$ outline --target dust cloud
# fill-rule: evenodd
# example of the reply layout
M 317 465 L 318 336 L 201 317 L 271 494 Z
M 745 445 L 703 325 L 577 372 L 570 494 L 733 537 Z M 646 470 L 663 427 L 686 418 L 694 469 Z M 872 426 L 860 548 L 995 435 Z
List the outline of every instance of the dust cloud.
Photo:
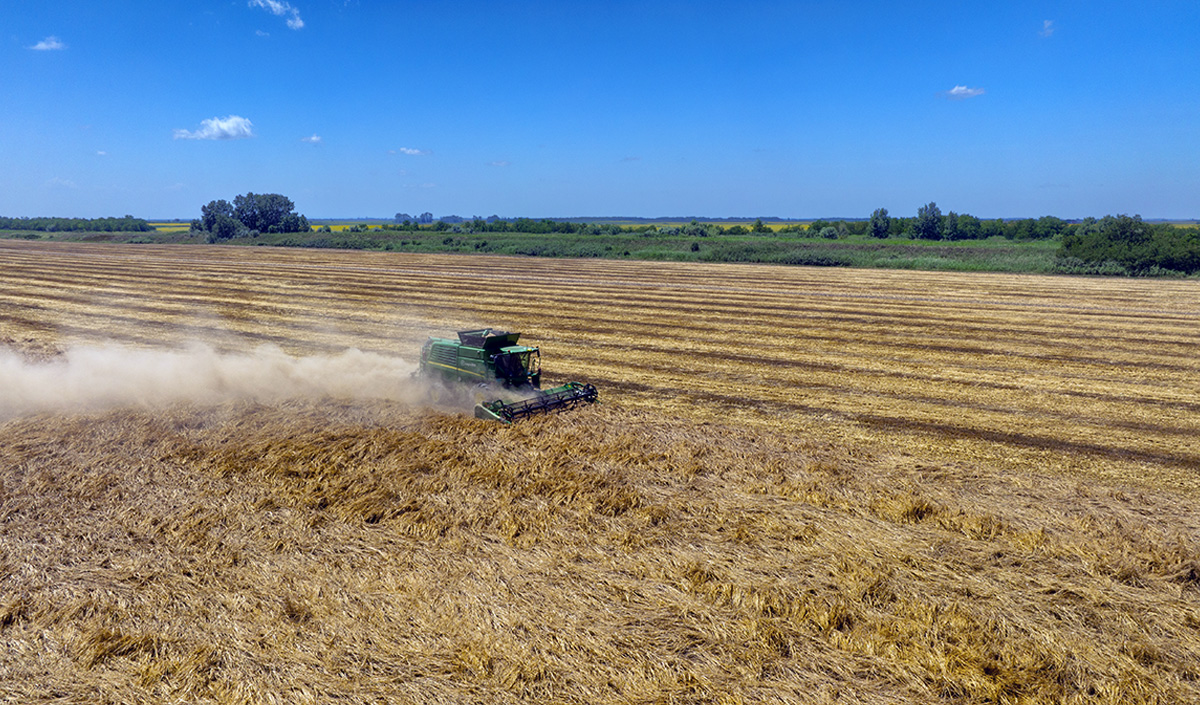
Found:
M 125 406 L 161 406 L 181 402 L 207 404 L 242 400 L 269 403 L 290 399 L 333 398 L 348 400 L 388 400 L 416 404 L 423 388 L 410 377 L 416 365 L 400 358 L 350 349 L 331 355 L 293 356 L 274 346 L 263 346 L 246 353 L 222 352 L 201 343 L 177 350 L 140 349 L 112 344 L 71 348 L 55 358 L 40 361 L 27 359 L 13 350 L 0 348 L 0 420 L 33 413 L 86 411 Z

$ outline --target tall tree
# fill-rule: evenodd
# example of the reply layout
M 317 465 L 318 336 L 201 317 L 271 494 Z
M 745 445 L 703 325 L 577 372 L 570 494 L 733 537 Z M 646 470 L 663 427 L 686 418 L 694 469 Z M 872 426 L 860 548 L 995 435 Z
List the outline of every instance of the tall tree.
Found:
M 208 240 L 211 243 L 235 237 L 245 232 L 245 228 L 235 219 L 229 216 L 222 214 L 218 214 L 215 218 L 212 227 L 209 231 Z
M 273 226 L 278 231 L 284 220 L 294 209 L 294 204 L 290 199 L 280 194 L 255 194 L 251 192 L 234 198 L 234 217 L 249 229 L 264 232 L 270 231 Z
M 1056 217 L 1050 216 L 1043 216 L 1037 220 L 1034 228 L 1035 236 L 1039 239 L 1050 239 L 1058 236 L 1062 234 L 1066 227 L 1066 222 Z
M 872 237 L 883 239 L 888 237 L 891 229 L 891 219 L 886 208 L 879 208 L 872 213 L 869 224 L 869 231 Z
M 280 194 L 261 194 L 259 200 L 260 231 L 268 231 L 274 228 L 284 231 L 295 231 L 284 227 L 284 223 L 288 216 L 293 214 L 295 207 L 292 200 Z
M 201 207 L 201 212 L 200 225 L 202 230 L 212 232 L 219 217 L 223 217 L 232 219 L 234 216 L 234 208 L 229 202 L 222 199 L 211 201 L 206 205 Z
M 941 238 L 949 240 L 957 240 L 961 238 L 958 225 L 959 221 L 959 215 L 953 211 L 951 211 L 942 218 L 942 225 Z
M 232 204 L 223 200 L 213 201 L 201 208 L 202 217 L 193 222 L 193 228 L 211 233 L 217 239 L 225 239 L 250 233 L 273 232 L 302 232 L 310 230 L 310 225 L 304 216 L 294 213 L 294 204 L 290 199 L 280 194 L 256 194 L 250 193 L 236 196 Z
M 259 197 L 251 191 L 244 195 L 237 195 L 233 201 L 234 213 L 234 218 L 239 221 L 247 228 L 251 230 L 263 231 L 266 228 L 260 228 Z
M 940 239 L 942 228 L 942 213 L 934 201 L 919 208 L 914 228 L 918 238 L 935 240 Z

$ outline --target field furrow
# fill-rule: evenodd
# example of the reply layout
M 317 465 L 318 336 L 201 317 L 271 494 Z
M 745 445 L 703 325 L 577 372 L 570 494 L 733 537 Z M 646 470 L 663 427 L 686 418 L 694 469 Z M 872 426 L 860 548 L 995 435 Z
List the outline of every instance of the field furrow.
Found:
M 717 266 L 218 249 L 118 248 L 15 243 L 4 245 L 6 286 L 0 296 L 9 337 L 48 336 L 57 347 L 106 340 L 143 345 L 175 345 L 198 341 L 229 347 L 270 343 L 297 352 L 355 347 L 413 358 L 423 334 L 488 324 L 521 329 L 547 348 L 549 373 L 637 389 L 629 404 L 670 396 L 702 417 L 718 417 L 731 406 L 759 407 L 762 424 L 810 427 L 830 413 L 873 436 L 907 429 L 925 436 L 978 437 L 982 451 L 997 444 L 1052 447 L 1042 436 L 1063 438 L 1062 450 L 1103 460 L 1135 454 L 1177 467 L 1200 456 L 1193 413 L 1200 384 L 1199 336 L 1200 300 L 1193 282 L 1154 282 Z
M 1174 703 L 1200 700 L 1200 282 L 245 248 L 141 246 L 0 241 L 0 376 L 20 392 L 0 387 L 0 409 L 39 402 L 0 420 L 0 701 L 29 702 L 717 702 Z M 589 381 L 600 389 L 599 406 L 507 427 L 474 420 L 462 402 L 420 389 L 409 377 L 426 336 L 487 326 L 523 332 L 522 342 L 541 346 L 546 382 Z

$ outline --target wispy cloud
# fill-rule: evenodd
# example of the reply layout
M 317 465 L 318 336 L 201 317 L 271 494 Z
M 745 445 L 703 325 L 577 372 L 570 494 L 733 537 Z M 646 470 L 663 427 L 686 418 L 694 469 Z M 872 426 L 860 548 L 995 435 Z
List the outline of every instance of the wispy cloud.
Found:
M 66 44 L 61 41 L 57 36 L 49 36 L 29 48 L 33 50 L 42 51 L 49 51 L 62 50 L 66 49 Z
M 288 3 L 280 0 L 249 0 L 249 7 L 257 7 L 268 11 L 277 16 L 285 17 L 287 26 L 291 29 L 298 30 L 304 27 L 304 22 L 300 17 L 299 10 Z
M 394 154 L 398 153 L 413 156 L 423 156 L 431 154 L 431 150 L 425 150 L 407 147 L 402 147 L 397 150 L 390 150 L 389 153 Z
M 68 188 L 73 189 L 78 187 L 72 180 L 58 177 L 53 177 L 46 182 L 46 186 L 53 188 Z
M 97 156 L 99 156 L 103 157 L 108 155 L 108 152 L 103 150 L 98 150 L 96 153 Z
M 1039 33 L 1040 37 L 1047 38 L 1053 35 L 1056 29 L 1053 20 L 1044 20 L 1042 29 Z
M 313 144 L 319 144 L 322 142 L 322 138 L 318 135 L 314 133 L 312 136 L 300 138 L 302 142 Z
M 627 156 L 619 160 L 623 163 L 627 163 L 639 161 L 641 160 L 641 156 Z
M 498 160 L 489 162 L 489 166 L 498 167 L 507 167 L 511 165 L 511 162 L 506 160 Z
M 251 120 L 235 115 L 231 115 L 224 118 L 214 118 L 203 120 L 200 129 L 193 131 L 182 129 L 174 130 L 174 139 L 203 140 L 230 140 L 254 137 Z
M 952 89 L 943 92 L 943 95 L 950 100 L 961 100 L 975 97 L 985 94 L 984 89 L 978 88 L 968 87 L 964 85 L 955 85 Z

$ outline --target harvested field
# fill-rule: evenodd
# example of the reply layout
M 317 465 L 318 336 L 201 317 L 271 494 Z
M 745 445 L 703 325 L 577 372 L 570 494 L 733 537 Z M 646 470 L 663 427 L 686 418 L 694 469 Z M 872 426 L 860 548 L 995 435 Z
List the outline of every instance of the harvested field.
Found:
M 137 360 L 132 377 L 155 365 L 137 354 L 204 344 L 205 356 L 294 358 L 331 377 L 349 347 L 407 370 L 426 335 L 487 324 L 519 331 L 542 348 L 547 379 L 596 383 L 602 405 L 507 428 L 428 408 L 405 390 L 334 386 L 265 398 L 258 392 L 194 400 L 144 391 L 118 405 L 67 390 L 35 407 L 12 403 L 0 427 L 0 699 L 15 702 L 723 702 L 1174 703 L 1200 701 L 1200 283 L 799 268 L 0 241 L 1 375 L 69 374 L 88 344 Z

